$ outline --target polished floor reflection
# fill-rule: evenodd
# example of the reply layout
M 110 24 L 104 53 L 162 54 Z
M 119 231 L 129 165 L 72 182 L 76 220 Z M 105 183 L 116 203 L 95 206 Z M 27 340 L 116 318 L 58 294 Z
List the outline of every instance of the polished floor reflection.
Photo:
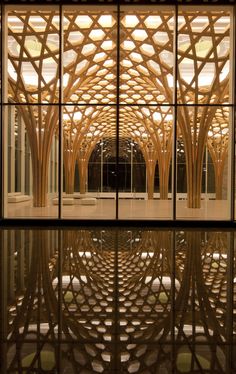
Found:
M 60 373 L 67 374 L 110 373 L 156 373 L 160 374 L 179 373 L 235 373 L 236 367 L 234 358 L 236 351 L 236 277 L 235 270 L 236 260 L 234 232 L 142 229 L 91 229 L 52 230 L 1 230 L 1 373 Z

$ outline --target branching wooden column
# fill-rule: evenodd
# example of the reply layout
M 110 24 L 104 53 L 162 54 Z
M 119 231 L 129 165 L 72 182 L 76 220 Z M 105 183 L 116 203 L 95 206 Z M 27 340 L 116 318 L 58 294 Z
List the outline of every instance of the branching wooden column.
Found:
M 66 10 L 64 14 L 65 18 L 64 54 L 64 58 L 66 62 L 64 69 L 64 78 L 67 84 L 64 90 L 64 98 L 71 103 L 89 104 L 88 107 L 65 107 L 66 116 L 69 118 L 65 123 L 64 130 L 64 146 L 65 185 L 67 193 L 74 193 L 74 180 L 76 160 L 78 160 L 80 181 L 80 189 L 81 193 L 85 193 L 85 188 L 88 162 L 92 150 L 94 146 L 94 136 L 98 139 L 103 136 L 106 125 L 109 123 L 109 117 L 105 104 L 110 103 L 114 103 L 116 82 L 115 69 L 114 53 L 116 46 L 116 20 L 110 12 L 106 13 L 99 11 L 95 11 L 92 13 L 82 11 Z M 89 151 L 80 159 L 80 146 L 85 139 L 88 143 L 88 147 Z M 91 107 L 89 105 L 91 103 L 95 104 L 99 102 L 104 104 L 104 107 Z M 76 127 L 74 117 L 81 116 Z M 113 119 L 111 125 L 113 131 Z M 77 114 L 72 114 L 76 111 Z
M 154 189 L 154 181 L 156 164 L 158 161 L 160 185 L 160 199 L 168 199 L 168 191 L 169 179 L 170 163 L 172 155 L 172 146 L 173 120 L 171 108 L 167 106 L 163 107 L 153 108 L 143 108 L 139 109 L 138 107 L 122 108 L 120 112 L 120 120 L 123 136 L 131 136 L 139 145 L 144 157 L 146 163 L 148 187 L 148 198 L 152 200 Z
M 88 181 L 88 165 L 90 157 L 96 145 L 100 139 L 101 138 L 97 137 L 87 142 L 85 138 L 83 143 L 82 143 L 77 155 L 78 166 L 79 174 L 79 181 L 80 191 L 81 195 L 86 193 L 86 188 Z
M 58 25 L 56 21 L 58 15 L 56 11 L 43 12 L 34 10 L 28 11 L 22 11 L 8 12 L 8 52 L 9 62 L 8 69 L 9 73 L 8 84 L 8 94 L 11 101 L 15 102 L 16 107 L 23 117 L 29 141 L 31 153 L 33 177 L 33 206 L 38 207 L 45 206 L 47 201 L 48 171 L 49 158 L 53 136 L 58 125 L 58 109 L 56 105 L 51 106 L 46 104 L 56 104 L 58 101 L 58 90 L 57 86 L 58 78 L 58 62 L 59 36 Z M 32 104 L 41 104 L 36 106 Z
M 47 198 L 49 155 L 54 133 L 58 132 L 58 108 L 49 105 L 58 103 L 59 37 L 59 28 L 58 13 L 52 10 L 42 11 L 36 8 L 24 11 L 9 12 L 9 30 L 8 34 L 9 58 L 10 62 L 8 66 L 9 76 L 9 96 L 14 103 L 44 104 L 44 109 L 38 112 L 32 109 L 31 105 L 18 106 L 24 119 L 31 149 L 33 172 L 33 194 L 34 206 L 45 206 Z M 92 102 L 101 104 L 114 103 L 115 97 L 116 82 L 114 52 L 116 45 L 116 21 L 112 14 L 100 10 L 88 15 L 85 11 L 71 11 L 64 12 L 63 83 L 64 87 L 63 96 L 63 102 L 88 104 Z M 78 139 L 71 149 L 71 141 L 66 138 L 64 153 L 65 161 L 66 187 L 67 191 L 71 191 L 74 178 L 75 161 L 77 156 Z M 81 140 L 88 128 L 81 125 L 79 139 Z M 66 121 L 64 130 L 68 130 L 68 122 Z M 95 119 L 91 117 L 90 125 Z M 65 111 L 69 112 L 68 107 Z
M 216 109 L 216 113 L 209 130 L 208 133 L 207 145 L 213 162 L 215 175 L 215 185 L 216 199 L 222 200 L 223 196 L 222 194 L 223 182 L 223 175 L 225 166 L 228 156 L 229 132 L 229 107 L 221 107 Z
M 170 163 L 172 156 L 172 145 L 173 123 L 172 109 L 169 107 L 163 107 L 155 110 L 151 108 L 149 109 L 140 109 L 144 116 L 144 121 L 145 127 L 149 133 L 155 149 L 158 163 L 159 170 L 160 190 L 160 199 L 168 199 L 169 176 L 170 168 Z
M 121 56 L 121 94 L 120 96 L 122 104 L 142 104 L 143 107 L 123 107 L 122 127 L 127 134 L 137 141 L 145 158 L 148 184 L 148 198 L 153 199 L 155 168 L 158 160 L 160 187 L 160 199 L 168 199 L 168 188 L 172 141 L 172 121 L 171 108 L 167 105 L 173 103 L 173 85 L 170 78 L 173 77 L 173 31 L 172 24 L 174 20 L 172 10 L 163 10 L 141 11 L 126 11 L 123 16 L 121 22 L 122 31 Z M 146 150 L 146 143 L 149 137 L 154 148 L 150 156 Z M 148 104 L 158 104 L 158 107 L 144 107 Z M 161 103 L 166 106 L 160 107 Z
M 142 147 L 142 150 L 143 154 L 146 164 L 147 179 L 147 183 L 148 199 L 153 199 L 154 195 L 154 186 L 155 172 L 157 160 L 157 153 L 152 143 L 149 142 L 145 147 Z
M 221 17 L 229 17 L 228 12 L 217 11 L 213 14 L 209 15 L 206 11 L 181 11 L 180 16 L 179 28 L 178 59 L 178 102 L 185 105 L 194 104 L 197 106 L 179 106 L 177 114 L 178 126 L 184 142 L 187 173 L 188 208 L 200 208 L 201 204 L 201 190 L 202 180 L 203 158 L 207 142 L 208 132 L 216 112 L 216 104 L 222 104 L 229 93 L 228 79 L 229 67 L 229 31 L 228 24 L 224 28 L 220 27 L 220 23 Z M 205 20 L 202 23 L 201 18 Z
M 48 167 L 50 155 L 52 141 L 54 134 L 54 130 L 58 123 L 58 112 L 56 108 L 52 107 L 45 113 L 45 117 L 43 120 L 39 120 L 38 124 L 34 123 L 38 120 L 36 117 L 38 113 L 38 118 L 43 115 L 43 107 L 36 107 L 34 113 L 32 113 L 33 108 L 29 107 L 30 113 L 25 110 L 21 111 L 26 125 L 26 128 L 30 129 L 28 133 L 29 143 L 34 152 L 31 152 L 32 163 L 33 183 L 33 205 L 36 207 L 41 207 L 46 206 L 47 202 L 48 182 L 47 184 L 48 176 Z M 50 124 L 50 126 L 46 127 L 45 123 Z
M 64 171 L 65 183 L 65 191 L 68 195 L 74 193 L 74 182 L 75 172 L 76 160 L 78 156 L 78 151 L 81 143 L 89 130 L 91 123 L 91 116 L 95 111 L 95 107 L 87 107 L 89 108 L 82 107 L 73 106 L 65 108 L 63 128 L 64 143 L 63 150 Z
M 113 109 L 109 107 L 89 106 L 84 107 L 80 106 L 71 106 L 65 107 L 64 118 L 64 159 L 65 181 L 65 191 L 69 194 L 74 193 L 74 178 L 75 174 L 76 160 L 78 160 L 80 185 L 80 192 L 85 194 L 85 186 L 87 178 L 87 169 L 90 156 L 97 142 L 104 136 L 113 137 L 115 136 L 115 113 Z

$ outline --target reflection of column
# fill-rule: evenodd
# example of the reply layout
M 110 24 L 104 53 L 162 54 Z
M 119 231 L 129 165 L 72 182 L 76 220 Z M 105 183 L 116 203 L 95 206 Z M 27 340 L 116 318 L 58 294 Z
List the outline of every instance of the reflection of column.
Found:
M 17 252 L 17 263 L 18 261 L 17 270 L 18 274 L 17 279 L 17 290 L 19 291 L 23 291 L 24 289 L 24 284 L 25 260 L 25 232 L 24 230 L 20 230 L 19 234 L 20 238 L 20 245 Z
M 0 346 L 1 368 L 1 372 L 6 374 L 7 370 L 6 368 L 7 354 L 7 344 L 3 343 L 7 341 L 7 333 L 8 319 L 7 296 L 7 283 L 8 269 L 7 265 L 8 255 L 8 245 L 7 241 L 8 231 L 3 229 L 0 233 L 0 245 L 1 249 L 0 264 L 1 265 L 0 269 L 1 273 L 0 292 L 0 296 L 1 318 L 1 342 Z
M 8 265 L 9 273 L 9 292 L 8 294 L 11 301 L 14 300 L 15 296 L 15 284 L 14 280 L 15 268 L 15 235 L 14 230 L 12 230 L 8 233 L 10 234 L 8 238 L 9 242 L 8 248 L 9 250 L 9 267 Z
M 227 272 L 226 270 L 227 278 L 227 292 L 226 299 L 227 297 L 226 306 L 226 318 L 225 322 L 226 326 L 226 340 L 230 343 L 226 349 L 226 372 L 231 372 L 232 364 L 233 363 L 232 338 L 233 335 L 232 332 L 234 324 L 233 318 L 234 308 L 234 294 L 235 296 L 234 289 L 234 251 L 234 232 L 226 233 L 227 237 Z

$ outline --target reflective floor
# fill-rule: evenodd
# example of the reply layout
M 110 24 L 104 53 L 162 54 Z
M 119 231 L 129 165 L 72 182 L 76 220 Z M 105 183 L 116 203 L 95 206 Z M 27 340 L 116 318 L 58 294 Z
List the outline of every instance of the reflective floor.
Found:
M 1 361 L 0 373 L 61 373 L 65 374 L 114 373 L 156 373 L 160 374 L 179 373 L 236 373 L 236 236 L 233 231 L 178 231 L 150 229 L 92 229 L 52 230 L 1 230 Z

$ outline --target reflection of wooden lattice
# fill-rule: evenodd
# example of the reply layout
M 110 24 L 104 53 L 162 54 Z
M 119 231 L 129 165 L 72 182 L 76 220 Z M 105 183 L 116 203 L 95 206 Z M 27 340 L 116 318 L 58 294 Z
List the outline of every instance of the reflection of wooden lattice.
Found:
M 171 283 L 170 260 L 170 233 L 164 232 L 147 231 L 143 233 L 141 240 L 139 241 L 139 245 L 128 251 L 122 250 L 118 253 L 119 259 L 119 272 L 120 314 L 120 332 L 122 341 L 131 341 L 134 343 L 139 341 L 162 341 L 168 338 L 170 331 Z
M 20 249 L 15 242 L 16 247 L 13 253 L 17 253 L 17 257 L 24 259 L 25 263 L 18 262 L 16 269 L 9 269 L 13 274 L 19 272 L 20 279 L 25 278 L 23 287 L 19 289 L 17 277 L 11 287 L 10 292 L 13 293 L 15 287 L 14 303 L 12 298 L 11 303 L 8 308 L 8 323 L 7 330 L 9 342 L 29 340 L 37 340 L 42 341 L 56 339 L 58 330 L 58 307 L 57 294 L 54 289 L 52 283 L 55 273 L 55 260 L 57 256 L 57 247 L 54 233 L 43 231 L 34 231 L 33 233 L 29 232 L 29 236 L 25 234 L 23 245 L 19 242 Z M 50 239 L 55 247 L 51 249 L 50 243 Z M 28 236 L 29 243 L 26 241 Z M 30 257 L 31 261 L 26 257 Z
M 58 355 L 61 355 L 61 367 L 69 370 L 108 373 L 114 372 L 114 365 L 127 372 L 155 371 L 170 368 L 170 356 L 178 372 L 182 358 L 190 355 L 192 364 L 188 372 L 203 369 L 199 355 L 210 361 L 211 365 L 216 372 L 222 368 L 222 361 L 225 357 L 224 344 L 232 332 L 232 326 L 227 324 L 227 317 L 229 294 L 227 290 L 228 270 L 228 234 L 217 232 L 177 232 L 175 254 L 171 244 L 172 233 L 168 231 L 145 230 L 95 230 L 91 232 L 87 230 L 51 231 L 36 231 L 28 232 L 21 238 L 25 244 L 24 259 L 22 264 L 22 242 L 17 235 L 14 243 L 12 242 L 13 232 L 9 231 L 4 250 L 7 257 L 9 284 L 12 274 L 16 274 L 13 290 L 9 290 L 12 296 L 8 298 L 8 324 L 7 331 L 9 343 L 8 348 L 8 363 L 9 370 L 19 371 L 28 369 L 38 371 L 45 368 L 45 354 L 50 360 L 51 370 L 55 367 Z M 25 287 L 18 288 L 18 278 L 25 278 Z M 176 335 L 174 339 L 177 343 L 173 352 L 171 348 L 174 328 Z M 55 341 L 61 345 L 58 351 L 53 348 Z M 61 238 L 61 248 L 58 248 L 58 234 Z M 218 343 L 222 349 L 216 348 Z M 212 351 L 208 347 L 215 347 Z
M 227 234 L 221 233 L 209 233 L 204 235 L 204 233 L 184 232 L 178 233 L 177 240 L 176 260 L 177 264 L 177 278 L 181 284 L 175 303 L 178 333 L 176 341 L 187 344 L 193 340 L 193 336 L 192 321 L 195 320 L 195 336 L 194 338 L 196 342 L 217 342 L 221 343 L 225 341 L 227 334 L 227 330 L 225 318 L 227 307 L 226 287 L 227 287 L 226 277 L 227 271 Z

